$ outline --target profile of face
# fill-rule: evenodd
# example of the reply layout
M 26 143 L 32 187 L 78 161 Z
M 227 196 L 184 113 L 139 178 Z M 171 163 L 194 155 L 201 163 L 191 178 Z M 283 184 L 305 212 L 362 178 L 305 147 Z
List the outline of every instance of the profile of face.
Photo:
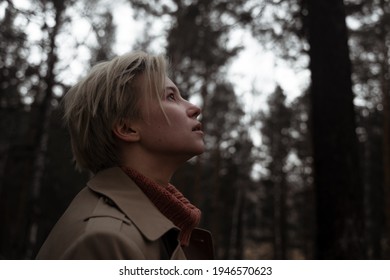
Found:
M 142 118 L 138 124 L 138 129 L 140 137 L 139 143 L 145 151 L 158 155 L 164 156 L 181 161 L 185 161 L 204 152 L 205 148 L 203 137 L 202 125 L 197 118 L 201 114 L 201 109 L 197 106 L 184 99 L 181 95 L 176 85 L 168 78 L 166 78 L 165 88 L 161 98 L 161 108 L 158 100 L 154 99 L 150 100 L 146 99 L 142 99 L 140 103 Z

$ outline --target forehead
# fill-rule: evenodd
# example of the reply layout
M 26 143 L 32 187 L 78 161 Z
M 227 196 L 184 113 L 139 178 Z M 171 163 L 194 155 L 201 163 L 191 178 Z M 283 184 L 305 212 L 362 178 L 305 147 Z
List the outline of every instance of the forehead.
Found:
M 166 77 L 165 84 L 165 88 L 173 88 L 177 89 L 177 86 L 175 84 L 170 78 Z

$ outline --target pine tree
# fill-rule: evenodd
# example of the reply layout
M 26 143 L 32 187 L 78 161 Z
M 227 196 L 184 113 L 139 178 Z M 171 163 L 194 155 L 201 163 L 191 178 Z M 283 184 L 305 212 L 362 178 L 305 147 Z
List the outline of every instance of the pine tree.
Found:
M 310 68 L 312 80 L 311 91 L 313 125 L 312 128 L 316 190 L 317 194 L 317 258 L 322 259 L 360 259 L 365 258 L 363 201 L 363 190 L 359 174 L 359 166 L 357 140 L 355 132 L 356 127 L 351 77 L 351 66 L 347 41 L 348 37 L 345 21 L 344 1 L 338 0 L 327 1 L 323 0 L 308 1 L 308 36 L 310 47 Z

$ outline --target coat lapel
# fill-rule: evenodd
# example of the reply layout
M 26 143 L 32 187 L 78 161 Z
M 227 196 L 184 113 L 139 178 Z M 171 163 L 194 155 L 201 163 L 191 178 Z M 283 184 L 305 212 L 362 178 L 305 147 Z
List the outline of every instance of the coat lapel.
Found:
M 173 223 L 162 214 L 139 188 L 119 167 L 114 167 L 102 171 L 96 174 L 87 184 L 90 189 L 97 193 L 110 199 L 136 226 L 147 239 L 151 241 L 154 241 L 158 239 L 171 229 L 178 229 Z

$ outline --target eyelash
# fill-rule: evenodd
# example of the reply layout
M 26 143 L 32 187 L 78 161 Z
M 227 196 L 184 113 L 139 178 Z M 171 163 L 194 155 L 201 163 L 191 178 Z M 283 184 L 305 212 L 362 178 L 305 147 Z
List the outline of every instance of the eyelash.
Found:
M 170 93 L 167 95 L 167 99 L 170 100 L 176 100 L 176 98 L 174 94 L 175 93 Z

